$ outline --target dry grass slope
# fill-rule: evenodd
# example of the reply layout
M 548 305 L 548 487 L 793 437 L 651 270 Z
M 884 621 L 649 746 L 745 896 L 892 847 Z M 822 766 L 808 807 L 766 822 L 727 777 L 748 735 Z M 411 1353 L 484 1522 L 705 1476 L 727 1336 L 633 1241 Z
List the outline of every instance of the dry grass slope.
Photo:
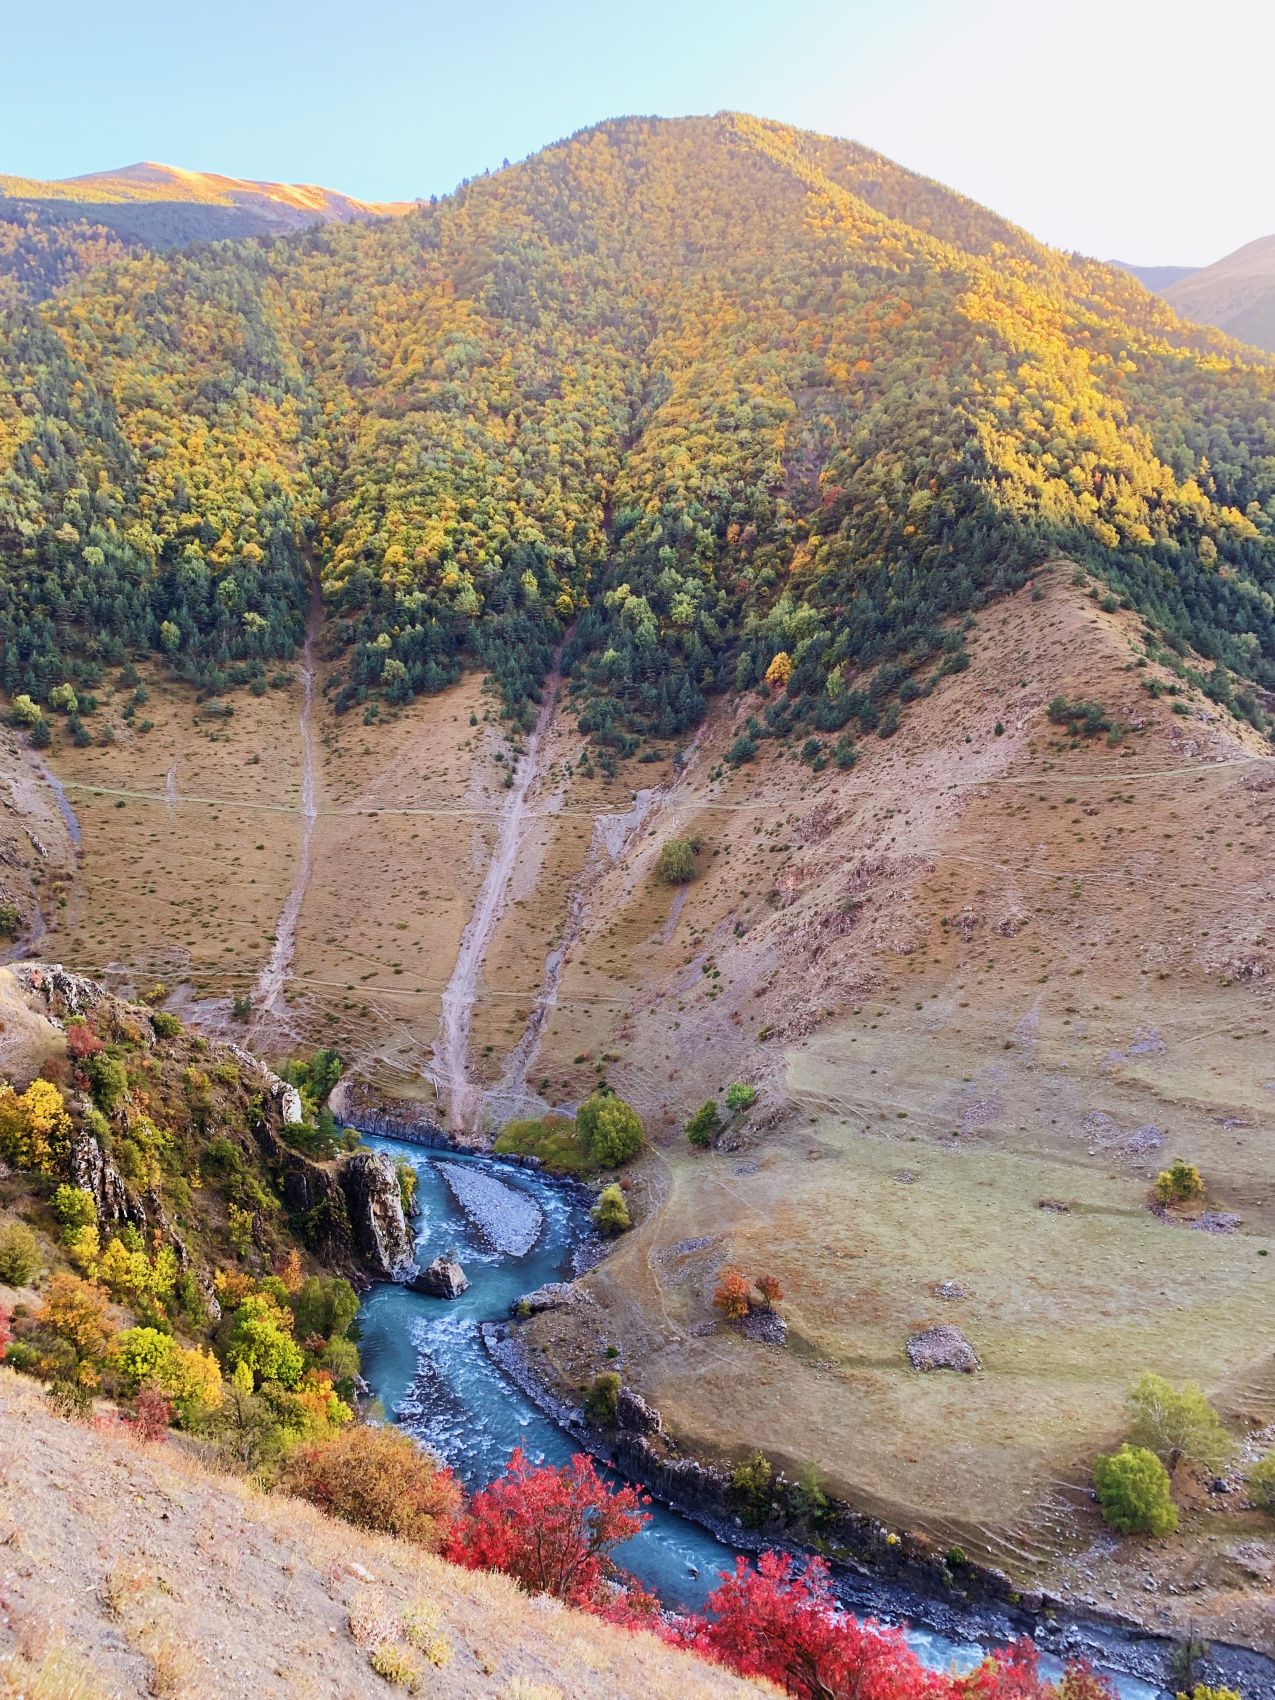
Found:
M 15 1700 L 115 1700 L 148 1695 L 183 1700 L 314 1700 L 333 1695 L 377 1697 L 393 1691 L 371 1662 L 417 1672 L 422 1690 L 440 1700 L 610 1700 L 614 1695 L 644 1700 L 721 1700 L 775 1690 L 733 1678 L 642 1635 L 632 1636 L 550 1602 L 528 1598 L 505 1578 L 459 1570 L 401 1542 L 359 1534 L 299 1502 L 262 1495 L 243 1482 L 211 1473 L 175 1445 L 148 1447 L 119 1434 L 71 1424 L 51 1414 L 33 1385 L 0 1368 L 0 1696 Z

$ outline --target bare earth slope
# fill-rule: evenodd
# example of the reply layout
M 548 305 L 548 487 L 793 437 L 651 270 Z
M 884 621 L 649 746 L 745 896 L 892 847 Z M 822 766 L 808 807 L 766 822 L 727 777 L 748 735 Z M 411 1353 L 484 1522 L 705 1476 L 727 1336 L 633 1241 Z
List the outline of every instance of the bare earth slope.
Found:
M 432 1616 L 445 1651 L 425 1669 L 425 1691 L 441 1700 L 582 1700 L 614 1696 L 714 1700 L 775 1691 L 731 1677 L 642 1635 L 633 1636 L 541 1599 L 530 1600 L 504 1577 L 459 1570 L 405 1543 L 369 1536 L 327 1519 L 307 1504 L 261 1494 L 235 1479 L 208 1472 L 175 1445 L 146 1447 L 114 1429 L 96 1430 L 54 1417 L 33 1385 L 0 1368 L 0 1693 L 55 1694 L 95 1700 L 162 1694 L 182 1700 L 315 1700 L 329 1696 L 382 1696 L 393 1691 L 370 1667 L 369 1655 L 387 1639 L 405 1648 L 402 1618 L 415 1607 Z
M 1194 272 L 1160 291 L 1182 317 L 1215 325 L 1241 341 L 1275 352 L 1275 234 L 1255 240 L 1211 265 Z

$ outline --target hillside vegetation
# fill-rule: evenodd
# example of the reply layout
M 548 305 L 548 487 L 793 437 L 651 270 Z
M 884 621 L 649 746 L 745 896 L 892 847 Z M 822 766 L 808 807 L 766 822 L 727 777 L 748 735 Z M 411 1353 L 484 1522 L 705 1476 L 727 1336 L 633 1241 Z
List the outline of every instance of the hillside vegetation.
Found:
M 435 691 L 475 664 L 492 673 L 510 713 L 528 723 L 552 653 L 561 645 L 585 732 L 614 751 L 692 727 L 715 691 L 757 683 L 781 655 L 781 724 L 830 731 L 877 720 L 963 662 L 952 619 L 1024 581 L 1045 554 L 1065 548 L 1166 633 L 1219 665 L 1217 690 L 1229 700 L 1231 676 L 1275 686 L 1272 532 L 1275 516 L 1275 369 L 1213 332 L 1185 325 L 1122 271 L 1053 252 L 974 204 L 855 145 L 727 113 L 714 118 L 606 123 L 388 224 L 331 226 L 268 246 L 224 246 L 109 265 L 5 330 L 0 354 L 9 391 L 0 402 L 3 684 L 43 699 L 64 678 L 88 686 L 132 649 L 156 649 L 189 677 L 215 688 L 256 677 L 298 643 L 313 560 L 320 575 L 338 671 L 329 682 L 336 707 Z
M 405 212 L 413 203 L 366 203 L 318 186 L 248 181 L 143 162 L 116 171 L 93 173 L 67 180 L 43 181 L 0 174 L 0 310 L 43 299 L 72 279 L 110 260 L 195 242 L 278 234 L 304 229 L 317 222 L 357 220 Z

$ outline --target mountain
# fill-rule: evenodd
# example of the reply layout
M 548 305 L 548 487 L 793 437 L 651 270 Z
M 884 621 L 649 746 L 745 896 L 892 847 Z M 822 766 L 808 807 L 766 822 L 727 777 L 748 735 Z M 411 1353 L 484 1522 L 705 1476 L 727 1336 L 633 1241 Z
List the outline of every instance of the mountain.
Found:
M 3 349 L 13 400 L 0 402 L 0 452 L 9 468 L 0 507 L 9 595 L 0 614 L 5 684 L 45 694 L 62 674 L 86 678 L 133 646 L 160 650 L 211 688 L 251 677 L 299 643 L 314 562 L 343 672 L 337 704 L 406 701 L 484 666 L 525 725 L 558 647 L 594 743 L 619 752 L 691 729 L 714 693 L 758 682 L 779 653 L 792 660 L 778 722 L 833 733 L 870 714 L 891 717 L 940 665 L 959 665 L 959 619 L 1060 550 L 1086 562 L 1174 643 L 1192 645 L 1234 674 L 1274 688 L 1275 367 L 1214 332 L 1186 324 L 1119 270 L 1055 253 L 984 209 L 859 147 L 730 113 L 713 118 L 609 122 L 389 223 L 329 225 L 265 248 L 234 246 L 113 263 L 10 328 Z
M 1216 325 L 1237 339 L 1275 353 L 1275 234 L 1252 241 L 1222 259 L 1162 289 L 1165 299 L 1184 317 Z
M 1192 275 L 1198 269 L 1187 266 L 1154 266 L 1136 265 L 1115 259 L 1112 264 L 1135 277 L 1149 290 L 1161 294 L 1171 286 Z
M 323 187 L 249 181 L 141 161 L 120 169 L 47 182 L 0 174 L 0 307 L 46 296 L 68 280 L 105 261 L 149 249 L 162 249 L 198 241 L 284 234 L 321 222 L 345 222 L 403 214 L 416 203 L 365 203 Z

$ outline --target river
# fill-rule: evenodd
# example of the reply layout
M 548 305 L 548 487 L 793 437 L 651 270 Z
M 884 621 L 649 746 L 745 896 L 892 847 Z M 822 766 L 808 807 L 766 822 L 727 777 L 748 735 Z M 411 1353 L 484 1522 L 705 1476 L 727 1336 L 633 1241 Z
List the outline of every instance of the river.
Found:
M 387 1413 L 454 1468 L 468 1489 L 478 1489 L 502 1470 L 515 1446 L 534 1459 L 560 1465 L 580 1447 L 521 1393 L 487 1355 L 479 1333 L 483 1322 L 505 1320 L 520 1295 L 569 1273 L 570 1254 L 586 1227 L 582 1205 L 547 1176 L 492 1160 L 370 1137 L 364 1143 L 411 1162 L 418 1176 L 417 1256 L 421 1264 L 454 1249 L 469 1276 L 470 1289 L 456 1301 L 430 1298 L 393 1283 L 374 1284 L 362 1306 L 360 1345 L 364 1374 Z M 671 1606 L 701 1607 L 721 1571 L 734 1569 L 735 1553 L 701 1526 L 655 1504 L 646 1529 L 617 1552 L 618 1561 Z M 532 1197 L 544 1215 L 544 1227 L 534 1247 L 522 1257 L 497 1253 L 458 1205 L 439 1165 L 469 1165 Z M 983 1647 L 913 1627 L 907 1637 L 922 1661 L 936 1668 L 971 1668 L 982 1657 Z M 1159 1691 L 1151 1684 L 1123 1675 L 1117 1679 L 1121 1700 L 1151 1700 Z M 1042 1669 L 1057 1675 L 1058 1663 L 1042 1656 Z

